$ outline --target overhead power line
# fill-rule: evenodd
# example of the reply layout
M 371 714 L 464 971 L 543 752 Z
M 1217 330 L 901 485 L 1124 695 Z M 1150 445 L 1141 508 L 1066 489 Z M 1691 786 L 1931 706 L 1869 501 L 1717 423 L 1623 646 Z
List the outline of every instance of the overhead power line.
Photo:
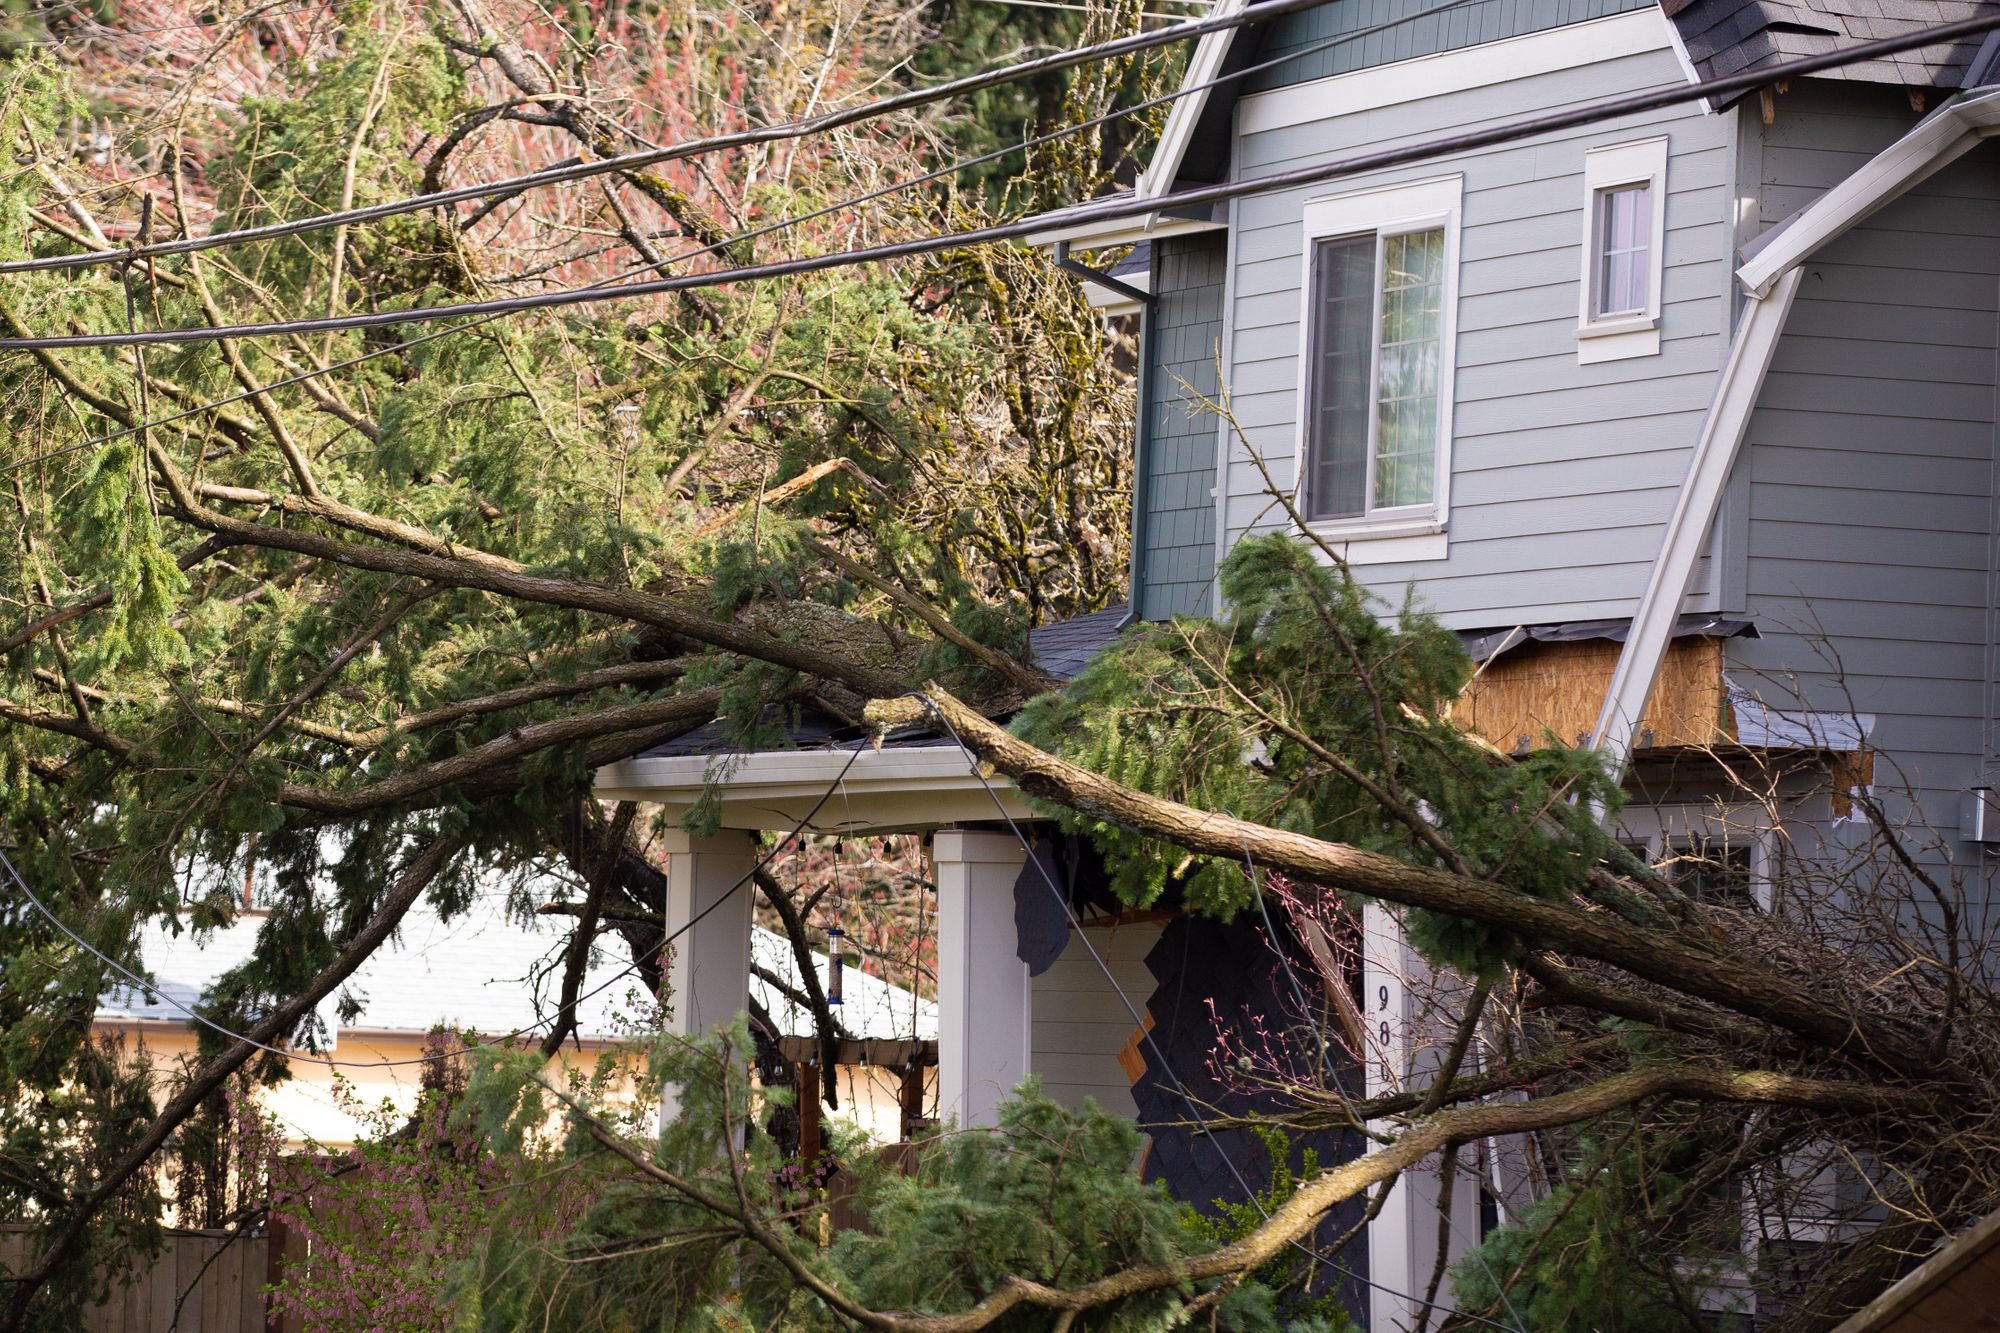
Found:
M 314 1065 L 350 1069 L 398 1067 L 433 1063 L 455 1057 L 459 1051 L 447 1051 L 408 1059 L 355 1061 L 319 1057 L 264 1043 L 223 1025 L 175 998 L 94 946 L 67 923 L 32 890 L 4 847 L 0 847 L 0 867 L 30 905 L 73 943 L 142 993 L 154 995 L 193 1021 L 233 1041 L 273 1055 Z M 535 1022 L 487 1042 L 473 1043 L 466 1050 L 502 1045 L 540 1030 L 567 1010 L 575 1008 L 631 974 L 646 959 L 658 956 L 767 868 L 786 847 L 800 837 L 832 796 L 842 788 L 847 774 L 866 747 L 856 746 L 846 763 L 807 814 L 760 859 L 754 867 L 690 919 L 600 985 L 579 995 L 572 1005 L 560 1005 Z
M 1101 61 L 1318 7 L 1330 0 L 1269 0 L 1243 9 L 1058 52 L 813 116 L 425 194 L 295 220 L 112 251 L 97 251 L 0 263 L 0 274 L 80 268 L 189 253 L 383 219 L 468 200 L 519 193 L 531 189 L 651 166 L 671 161 L 812 135 L 1087 63 Z
M 1025 141 L 961 159 L 913 177 L 906 178 L 667 257 L 664 263 L 675 264 L 857 207 L 1130 116 L 1421 20 L 1481 0 L 1443 0 L 1432 6 L 1329 38 L 1161 95 L 1038 135 Z M 493 323 L 510 312 L 500 312 L 307 370 L 136 424 L 21 458 L 0 467 L 0 475 L 168 425 L 269 393 Z M 655 265 L 643 261 L 591 285 L 602 288 Z
M 1256 178 L 1187 189 L 1144 198 L 1129 195 L 1085 203 L 1013 222 L 802 258 L 647 281 L 456 304 L 297 320 L 155 331 L 0 338 L 0 349 L 49 349 L 170 344 L 368 329 L 571 306 L 795 276 L 1023 238 L 1060 229 L 1123 220 L 1325 182 L 1335 178 L 1498 145 L 1613 118 L 1753 89 L 1771 83 L 1939 42 L 2000 29 L 2000 12 L 1733 75 L 1603 100 L 1580 107 L 1398 147 L 1359 154 Z

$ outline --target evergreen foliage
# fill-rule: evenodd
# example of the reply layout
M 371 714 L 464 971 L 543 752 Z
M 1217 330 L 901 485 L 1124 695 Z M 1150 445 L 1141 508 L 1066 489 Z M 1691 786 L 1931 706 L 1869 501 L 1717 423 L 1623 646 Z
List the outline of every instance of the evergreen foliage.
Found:
M 1092 1106 L 1074 1112 L 1048 1099 L 1032 1079 L 1006 1102 L 993 1133 L 947 1132 L 917 1145 L 913 1172 L 906 1176 L 844 1129 L 832 1148 L 866 1230 L 842 1230 L 823 1249 L 827 1195 L 801 1182 L 765 1134 L 738 1135 L 756 1109 L 744 1068 L 750 1037 L 740 1021 L 694 1041 L 667 1038 L 654 1048 L 652 1072 L 677 1088 L 682 1112 L 648 1144 L 643 1135 L 628 1140 L 690 1188 L 753 1210 L 799 1262 L 867 1308 L 939 1314 L 968 1310 L 1010 1274 L 1060 1287 L 1082 1284 L 1132 1264 L 1169 1261 L 1214 1249 L 1223 1237 L 1187 1224 L 1185 1207 L 1131 1171 L 1143 1140 L 1134 1124 Z M 831 1330 L 844 1324 L 763 1248 L 733 1239 L 714 1213 L 631 1171 L 603 1167 L 604 1154 L 572 1117 L 567 1159 L 599 1172 L 592 1205 L 573 1234 L 526 1234 L 495 1226 L 475 1264 L 465 1269 L 464 1298 L 486 1330 L 667 1328 Z M 1084 1316 L 1073 1327 L 1115 1333 L 1178 1327 L 1198 1308 L 1204 1325 L 1239 1333 L 1330 1329 L 1318 1312 L 1282 1314 L 1277 1292 L 1254 1278 L 1207 1298 L 1193 1286 L 1135 1297 Z M 532 1153 L 548 1107 L 531 1058 L 487 1056 L 469 1095 L 490 1141 L 503 1153 Z M 586 1099 L 587 1113 L 631 1131 L 650 1117 L 605 1087 Z M 1047 1328 L 1048 1313 L 1022 1310 L 993 1325 L 1008 1331 Z
M 1569 1176 L 1451 1266 L 1453 1290 L 1465 1309 L 1483 1310 L 1524 1328 L 1570 1333 L 1684 1333 L 1710 1326 L 1716 1317 L 1704 1313 L 1704 1302 L 1744 1275 L 1740 1245 L 1743 1210 L 1735 1189 L 1720 1189 L 1702 1171 L 1731 1146 L 1727 1128 L 1670 1112 L 1650 1124 L 1628 1115 L 1605 1117 L 1575 1144 Z
M 1621 794 L 1593 753 L 1553 745 L 1507 761 L 1484 751 L 1449 721 L 1449 709 L 1472 670 L 1457 636 L 1409 601 L 1388 618 L 1361 584 L 1292 537 L 1272 533 L 1243 539 L 1218 572 L 1223 611 L 1213 620 L 1186 618 L 1134 627 L 1061 693 L 1035 700 L 1014 725 L 1021 736 L 1131 787 L 1204 808 L 1429 865 L 1444 864 L 1413 822 L 1439 829 L 1470 873 L 1551 902 L 1585 889 L 1589 871 L 1610 848 L 1592 807 L 1617 807 Z M 1241 859 L 1190 858 L 1174 847 L 1053 807 L 1047 812 L 1066 828 L 1090 834 L 1106 854 L 1120 898 L 1144 907 L 1173 887 L 1191 906 L 1226 917 L 1250 905 L 1252 888 Z M 1478 972 L 1509 956 L 1518 944 L 1503 931 L 1428 912 L 1411 912 L 1411 941 L 1435 961 Z

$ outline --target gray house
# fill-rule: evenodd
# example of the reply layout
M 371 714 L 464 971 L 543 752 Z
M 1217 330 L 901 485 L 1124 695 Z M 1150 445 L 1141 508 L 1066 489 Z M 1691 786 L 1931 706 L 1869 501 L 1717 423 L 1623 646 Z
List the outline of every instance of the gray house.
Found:
M 1294 512 L 1392 604 L 1409 588 L 1489 664 L 1462 707 L 1464 723 L 1505 749 L 1592 742 L 1631 762 L 1625 834 L 1706 892 L 1764 899 L 1780 823 L 1791 842 L 1852 839 L 1857 789 L 1879 792 L 1933 857 L 1983 879 L 1984 844 L 2000 837 L 1989 793 L 1995 708 L 1996 325 L 2000 324 L 2000 161 L 1979 144 L 2000 125 L 2000 42 L 1974 37 L 1667 107 L 1289 187 L 1255 190 L 1258 178 L 1747 71 L 1978 15 L 1990 7 L 1951 0 L 1382 0 L 1328 5 L 1207 37 L 1196 53 L 1137 200 L 1225 181 L 1250 187 L 1219 203 L 1106 221 L 1054 219 L 1040 240 L 1085 254 L 1133 247 L 1117 272 L 1142 323 L 1146 407 L 1138 443 L 1134 600 L 1145 617 L 1212 610 L 1217 560 L 1246 534 L 1292 526 Z M 1372 1325 L 1395 1327 L 1429 1271 L 1436 1227 L 1421 1180 L 1369 1230 Z M 1403 974 L 1389 939 L 1371 945 L 1368 996 Z M 1401 1058 L 1421 1064 L 1425 1025 L 1400 995 Z M 1764 782 L 1763 802 L 1723 781 L 1722 752 Z M 1484 1183 L 1505 1195 L 1505 1162 L 1492 1162 Z
M 1791 838 L 1852 836 L 1856 789 L 1903 790 L 1936 859 L 1977 871 L 2000 818 L 1987 799 L 1995 717 L 2000 279 L 2000 163 L 1979 144 L 2000 125 L 2000 42 L 1932 46 L 1796 79 L 1359 173 L 1111 222 L 1056 214 L 1039 240 L 1117 271 L 1093 299 L 1142 319 L 1133 607 L 1143 617 L 1212 611 L 1217 561 L 1241 537 L 1303 520 L 1392 602 L 1410 587 L 1487 662 L 1462 720 L 1504 750 L 1579 739 L 1630 760 L 1629 839 L 1683 866 L 1697 892 L 1766 896 L 1777 820 Z M 939 935 L 939 1115 L 990 1124 L 999 1095 L 1029 1072 L 1066 1100 L 1094 1099 L 1156 1127 L 1146 1168 L 1198 1203 L 1233 1192 L 1211 1166 L 1226 1135 L 1191 1143 L 1173 1082 L 1198 1082 L 1208 1049 L 1185 994 L 1256 1009 L 1273 985 L 1269 942 L 1208 927 L 1191 949 L 1184 920 L 1135 919 L 1089 897 L 1072 849 L 1014 836 L 1033 814 L 1005 784 L 987 785 L 943 739 L 914 737 L 877 750 L 836 730 L 798 751 L 720 757 L 686 745 L 602 769 L 598 793 L 683 807 L 719 791 L 722 833 L 675 848 L 667 916 L 689 926 L 681 1024 L 728 1015 L 746 993 L 748 907 L 727 895 L 751 862 L 755 830 L 931 830 Z M 1346 0 L 1204 38 L 1135 201 L 1205 183 L 1234 182 L 1732 74 L 1978 14 L 1989 6 L 1951 0 Z M 1356 1249 L 1348 1296 L 1371 1329 L 1403 1327 L 1436 1259 L 1438 1181 L 1408 1174 Z M 1363 996 L 1383 998 L 1365 1025 L 1370 1093 L 1420 1077 L 1437 1028 L 1393 919 L 1363 922 Z M 1522 1175 L 1498 1148 L 1479 1160 L 1480 1189 L 1454 1189 L 1446 1243 L 1461 1251 L 1514 1199 Z M 1120 622 L 1105 614 L 1036 634 L 1043 663 L 1072 671 Z M 1763 804 L 1720 782 L 1722 752 L 1773 775 Z M 1072 893 L 1073 930 L 1036 907 L 1057 879 Z

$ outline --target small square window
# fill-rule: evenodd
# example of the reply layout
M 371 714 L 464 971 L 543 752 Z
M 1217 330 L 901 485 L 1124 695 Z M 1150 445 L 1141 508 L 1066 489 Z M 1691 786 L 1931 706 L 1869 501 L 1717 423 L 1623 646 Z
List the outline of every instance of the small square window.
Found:
M 1596 319 L 1618 316 L 1643 316 L 1647 310 L 1650 281 L 1650 183 L 1603 188 L 1597 192 L 1599 216 L 1597 243 L 1600 248 L 1593 314 Z
M 1659 350 L 1667 156 L 1666 138 L 1590 149 L 1585 156 L 1585 200 L 1578 330 L 1579 361 L 1585 363 L 1656 354 Z
M 1671 884 L 1690 898 L 1707 905 L 1753 910 L 1758 908 L 1751 847 L 1743 844 L 1732 845 L 1724 838 L 1698 836 L 1671 843 L 1662 870 Z

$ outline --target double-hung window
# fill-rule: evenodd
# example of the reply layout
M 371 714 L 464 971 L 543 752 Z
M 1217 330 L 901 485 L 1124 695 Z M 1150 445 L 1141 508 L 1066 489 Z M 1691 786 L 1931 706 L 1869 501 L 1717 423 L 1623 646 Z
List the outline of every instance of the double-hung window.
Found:
M 1654 139 L 1591 149 L 1585 155 L 1585 203 L 1578 339 L 1579 361 L 1586 364 L 1658 353 L 1663 263 L 1667 138 Z
M 1313 527 L 1343 539 L 1415 537 L 1443 531 L 1448 483 L 1460 180 L 1459 176 L 1311 201 L 1306 205 L 1305 370 L 1302 380 L 1300 508 Z M 1442 550 L 1404 544 L 1393 549 L 1349 547 L 1351 558 L 1414 559 L 1443 555 Z

